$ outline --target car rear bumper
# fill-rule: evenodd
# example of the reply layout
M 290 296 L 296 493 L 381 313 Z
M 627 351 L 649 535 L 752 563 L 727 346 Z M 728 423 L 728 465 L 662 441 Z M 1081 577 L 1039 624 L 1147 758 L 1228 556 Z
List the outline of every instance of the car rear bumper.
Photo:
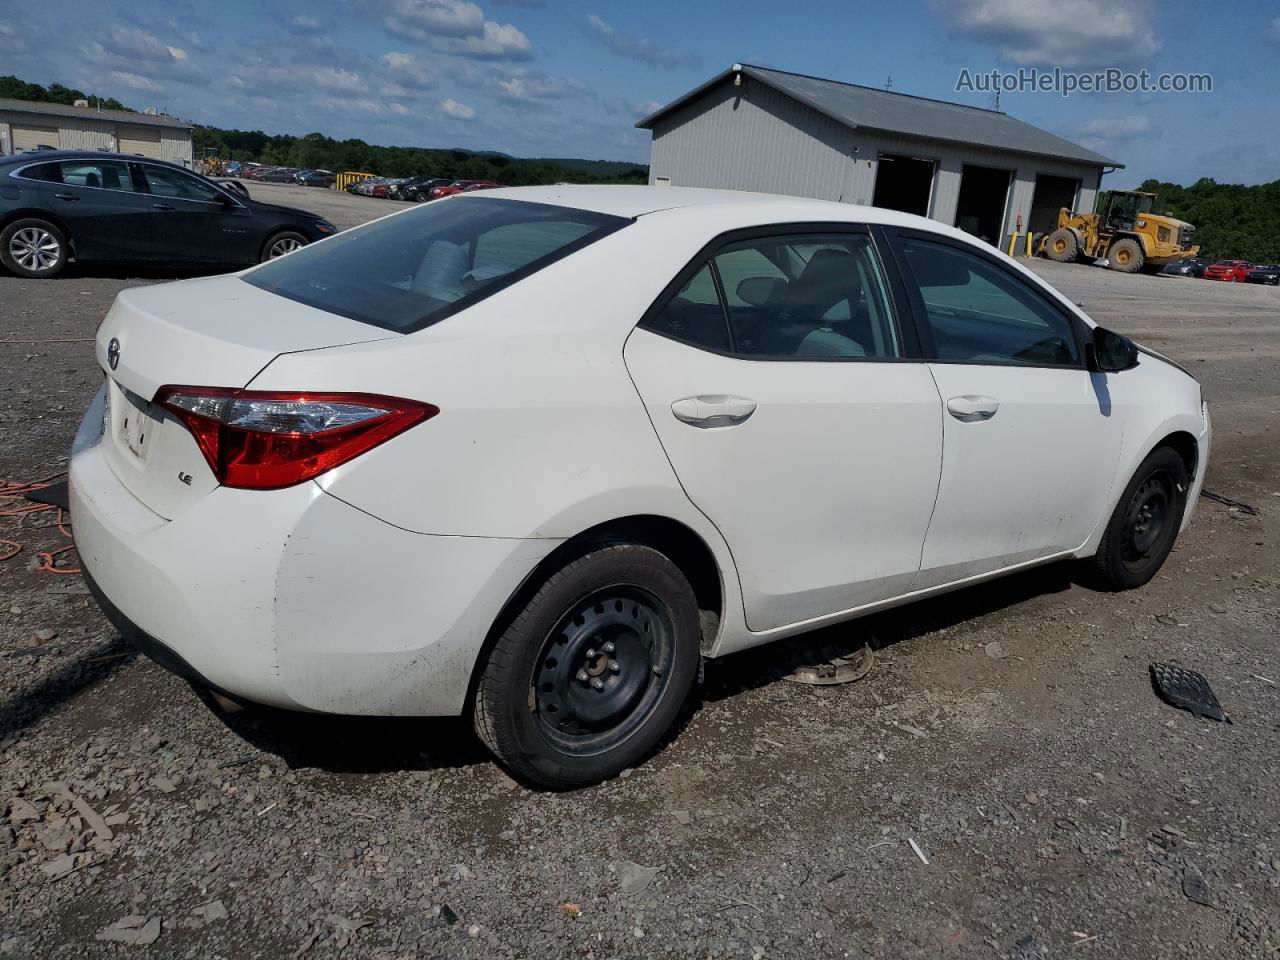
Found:
M 116 477 L 99 444 L 78 440 L 70 464 L 70 513 L 86 579 L 108 618 L 130 642 L 167 669 L 233 697 L 290 709 L 365 715 L 455 715 L 463 709 L 476 658 L 499 611 L 532 570 L 560 541 L 424 535 L 394 527 L 323 492 L 314 482 L 267 492 L 219 488 L 169 521 L 149 510 Z

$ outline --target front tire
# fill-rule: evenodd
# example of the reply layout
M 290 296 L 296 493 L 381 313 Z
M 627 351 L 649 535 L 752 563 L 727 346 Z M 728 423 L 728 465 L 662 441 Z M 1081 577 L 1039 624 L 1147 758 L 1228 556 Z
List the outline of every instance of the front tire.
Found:
M 69 259 L 69 245 L 65 234 L 54 224 L 38 218 L 23 218 L 8 224 L 0 233 L 0 262 L 10 271 L 20 277 L 38 279 L 52 278 L 61 273 Z
M 264 245 L 261 256 L 261 262 L 265 262 L 295 251 L 306 245 L 310 241 L 302 234 L 295 231 L 282 231 L 271 236 Z
M 1153 451 L 1141 464 L 1123 493 L 1109 521 L 1094 559 L 1094 569 L 1103 586 L 1115 590 L 1131 589 L 1144 585 L 1155 576 L 1171 552 L 1184 514 L 1189 483 L 1187 468 L 1180 455 L 1169 447 L 1160 447 Z
M 593 546 L 548 577 L 509 622 L 489 654 L 474 691 L 473 723 L 478 737 L 506 767 L 531 782 L 553 788 L 581 787 L 604 780 L 644 759 L 677 718 L 696 677 L 700 653 L 700 617 L 694 593 L 685 575 L 667 556 L 649 547 L 632 543 L 608 542 Z
M 1115 242 L 1108 253 L 1108 259 L 1112 269 L 1127 273 L 1136 273 L 1143 268 L 1145 261 L 1145 255 L 1141 246 L 1138 242 L 1130 238 L 1126 238 Z
M 1045 254 L 1048 258 L 1057 262 L 1069 263 L 1077 261 L 1079 255 L 1079 244 L 1077 236 L 1073 231 L 1067 228 L 1060 228 L 1050 233 L 1045 246 Z

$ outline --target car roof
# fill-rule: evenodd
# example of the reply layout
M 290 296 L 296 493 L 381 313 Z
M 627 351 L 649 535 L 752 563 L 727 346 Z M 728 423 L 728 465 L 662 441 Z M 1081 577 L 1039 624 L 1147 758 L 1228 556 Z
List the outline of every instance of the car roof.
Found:
M 171 167 L 182 170 L 187 169 L 180 165 L 155 158 L 132 154 L 124 154 L 107 151 L 73 150 L 41 150 L 21 153 L 8 156 L 0 156 L 0 165 L 13 165 L 17 163 L 47 162 L 61 160 L 93 160 L 144 161 Z
M 917 228 L 948 235 L 961 233 L 938 221 L 884 208 L 808 198 L 730 190 L 660 186 L 590 185 L 561 184 L 550 186 L 499 188 L 484 191 L 486 197 L 557 205 L 631 219 L 662 211 L 710 211 L 730 229 L 735 222 L 743 226 L 774 222 L 845 222 L 870 223 Z M 962 234 L 968 241 L 977 239 L 968 234 Z

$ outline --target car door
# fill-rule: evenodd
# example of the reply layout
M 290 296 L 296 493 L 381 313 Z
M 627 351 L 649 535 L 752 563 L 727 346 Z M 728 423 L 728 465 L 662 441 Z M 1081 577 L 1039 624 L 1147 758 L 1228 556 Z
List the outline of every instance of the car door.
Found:
M 733 553 L 742 587 L 747 625 L 758 633 L 843 611 L 904 593 L 915 578 L 939 476 L 942 435 L 940 401 L 927 367 L 911 357 L 915 338 L 897 322 L 897 307 L 871 236 L 866 229 L 822 224 L 731 233 L 701 254 L 676 278 L 629 337 L 623 354 L 626 364 L 675 473 L 690 499 L 719 529 Z
M 49 209 L 67 225 L 78 258 L 127 260 L 144 256 L 148 246 L 148 199 L 137 193 L 126 161 L 88 158 L 81 160 L 51 161 L 23 171 L 24 178 L 37 179 L 42 183 L 41 192 Z
M 944 407 L 942 477 L 915 588 L 925 588 L 1072 551 L 1084 543 L 1102 517 L 1119 459 L 1123 423 L 1111 404 L 1105 375 L 1087 370 L 1082 346 L 1085 325 L 1004 262 L 972 245 L 923 232 L 893 231 L 894 243 L 918 321 L 918 333 Z
M 135 166 L 151 199 L 154 213 L 152 241 L 154 245 L 153 255 L 166 259 L 228 263 L 256 262 L 259 253 L 255 248 L 258 239 L 252 230 L 252 217 L 248 209 L 204 179 L 168 166 L 136 161 Z

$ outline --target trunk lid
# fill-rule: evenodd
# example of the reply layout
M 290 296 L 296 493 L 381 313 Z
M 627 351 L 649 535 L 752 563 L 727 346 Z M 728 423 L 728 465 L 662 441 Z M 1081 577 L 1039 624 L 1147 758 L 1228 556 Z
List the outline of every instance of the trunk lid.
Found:
M 244 388 L 277 355 L 390 338 L 399 335 L 273 295 L 230 275 L 131 289 L 121 292 L 99 328 L 94 349 L 107 379 L 106 456 L 118 478 L 145 505 L 168 520 L 218 487 L 217 481 L 187 428 L 171 414 L 151 402 L 162 384 Z M 324 390 L 325 384 L 298 383 L 298 389 Z

